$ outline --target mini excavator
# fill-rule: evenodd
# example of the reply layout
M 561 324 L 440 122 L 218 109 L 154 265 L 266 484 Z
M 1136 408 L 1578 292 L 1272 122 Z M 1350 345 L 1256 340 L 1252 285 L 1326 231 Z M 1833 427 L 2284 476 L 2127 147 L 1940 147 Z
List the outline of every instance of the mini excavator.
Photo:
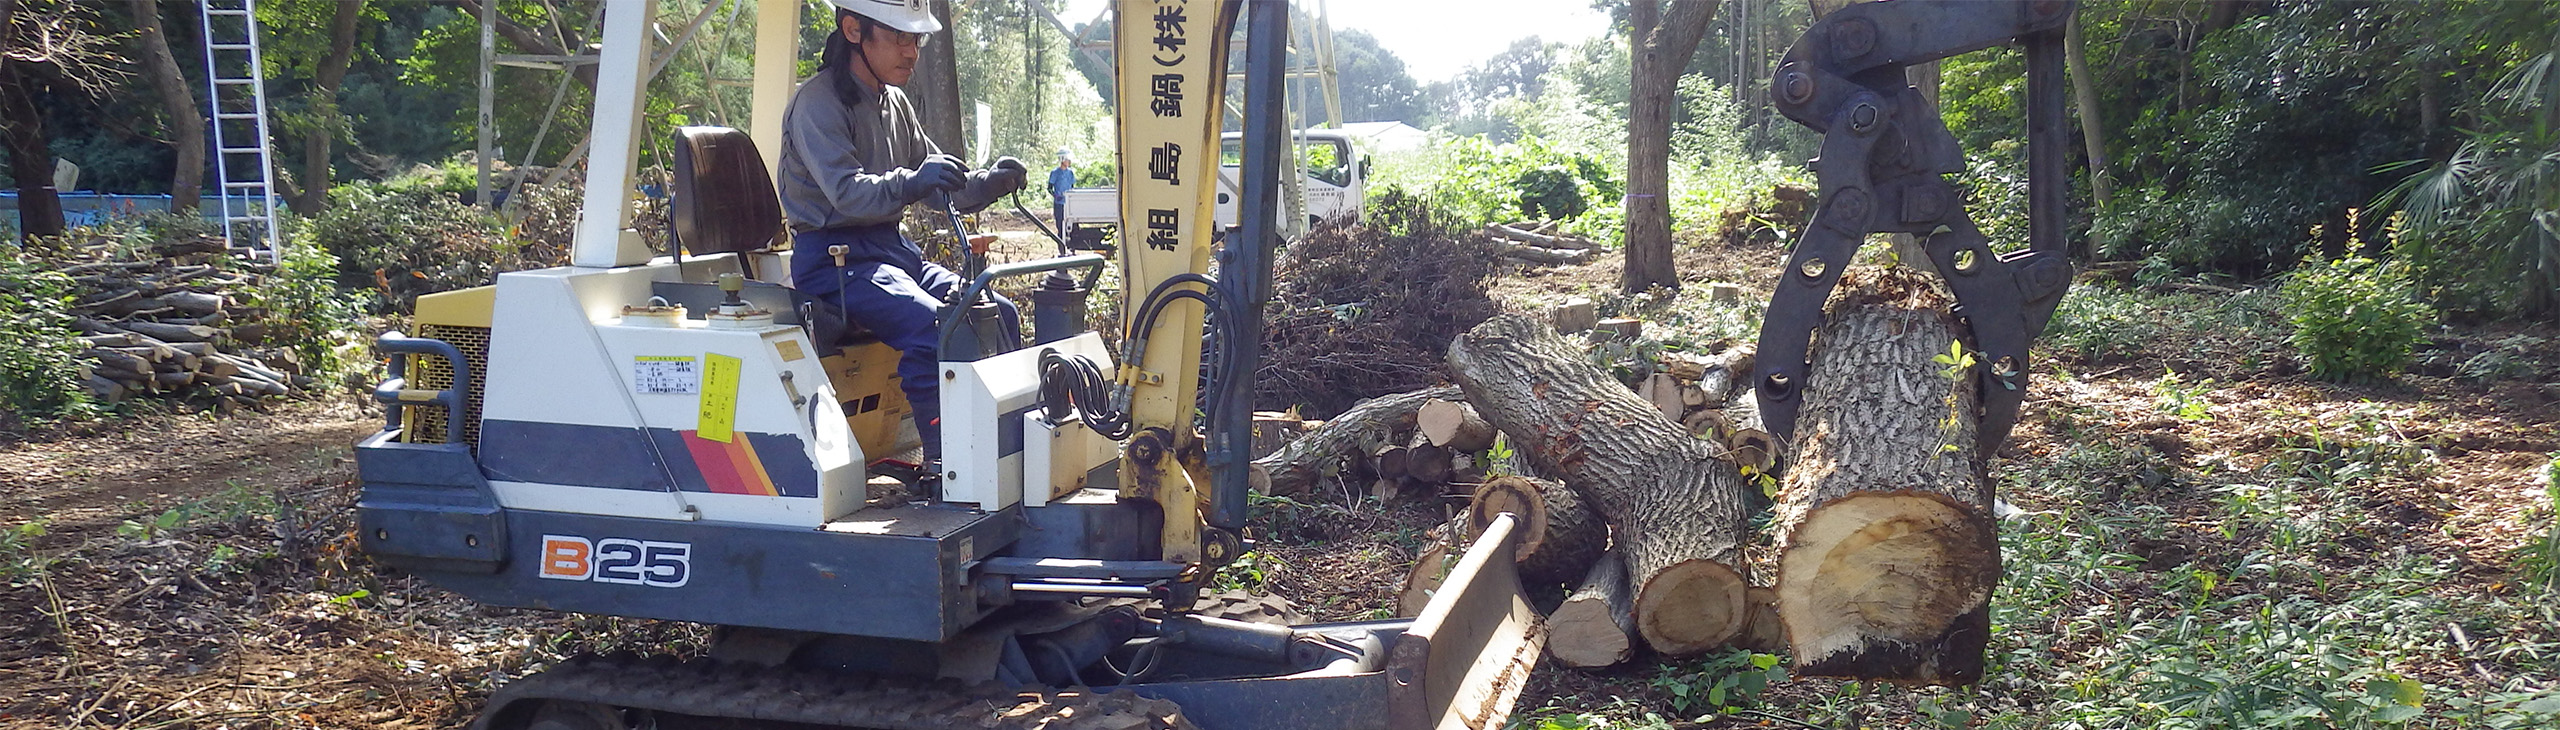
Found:
M 916 442 L 888 346 L 830 332 L 788 283 L 790 249 L 771 179 L 804 0 L 759 0 L 753 129 L 684 128 L 673 141 L 670 252 L 651 251 L 631 223 L 652 0 L 627 0 L 606 10 L 586 193 L 570 266 L 501 274 L 494 285 L 421 297 L 413 335 L 384 335 L 386 427 L 359 443 L 358 541 L 375 559 L 484 604 L 715 624 L 708 657 L 584 656 L 502 685 L 472 724 L 480 729 L 763 728 L 1099 728 L 1490 730 L 1501 726 L 1540 654 L 1543 640 L 1512 565 L 1517 538 L 1507 515 L 1481 533 L 1415 619 L 1287 625 L 1225 610 L 1203 587 L 1243 550 L 1252 384 L 1278 226 L 1288 5 L 1282 0 L 1116 0 L 1122 319 L 1118 348 L 1083 327 L 1085 297 L 1108 258 L 1090 253 L 995 265 L 966 254 L 967 285 L 945 309 L 940 373 L 945 452 L 938 486 L 911 500 L 869 500 L 870 478 L 913 470 L 891 458 Z M 2026 381 L 2026 348 L 2070 282 L 2060 222 L 2064 170 L 2059 36 L 2069 0 L 1895 0 L 1849 6 L 1820 20 L 1781 62 L 1773 86 L 1782 113 L 1823 133 L 1820 207 L 1767 311 L 1754 385 L 1772 434 L 1790 432 L 1821 303 L 1869 232 L 1913 232 L 1950 285 L 1987 358 L 1981 449 L 1995 448 L 2014 420 Z M 1904 66 L 2013 41 L 2028 48 L 2032 245 L 1994 255 L 1941 175 L 1962 170 L 1961 154 L 1939 118 L 1902 79 Z M 1238 22 L 1245 27 L 1240 226 L 1216 231 L 1213 200 L 1229 41 Z M 997 280 L 1042 276 L 1032 295 L 1033 345 L 1014 345 L 985 296 Z
M 1498 728 L 1541 652 L 1533 613 L 1519 592 L 1508 520 L 1485 530 L 1418 618 L 1291 626 L 1202 588 L 1244 549 L 1252 383 L 1279 221 L 1287 6 L 1282 0 L 1117 0 L 1123 335 L 1117 348 L 1084 327 L 1086 294 L 1109 259 L 1093 252 L 992 265 L 974 248 L 940 323 L 944 459 L 910 499 L 869 499 L 871 477 L 914 470 L 892 457 L 917 443 L 889 346 L 831 329 L 787 284 L 791 251 L 771 178 L 805 0 L 759 0 L 753 129 L 684 128 L 674 136 L 669 192 L 673 251 L 653 252 L 632 225 L 632 192 L 654 1 L 626 0 L 605 9 L 585 198 L 569 266 L 501 273 L 493 285 L 421 297 L 411 333 L 382 336 L 391 376 L 375 390 L 389 422 L 358 445 L 360 546 L 376 559 L 483 604 L 705 623 L 719 627 L 707 657 L 586 656 L 504 684 L 475 719 L 473 728 L 564 730 L 639 728 Z M 1241 226 L 1218 231 L 1213 215 L 1231 35 L 1246 28 Z M 1034 276 L 1031 345 L 1002 329 L 988 291 L 999 281 Z

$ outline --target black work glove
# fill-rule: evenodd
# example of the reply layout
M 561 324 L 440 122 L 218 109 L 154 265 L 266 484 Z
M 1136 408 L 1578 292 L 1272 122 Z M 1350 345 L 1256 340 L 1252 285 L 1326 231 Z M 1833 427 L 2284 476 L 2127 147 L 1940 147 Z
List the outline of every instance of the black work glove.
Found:
M 910 204 L 936 198 L 935 194 L 957 190 L 967 185 L 966 166 L 957 159 L 945 154 L 931 154 L 912 171 L 899 188 L 898 196 L 902 202 Z
M 997 158 L 989 167 L 969 172 L 967 186 L 953 195 L 953 201 L 962 213 L 974 213 L 1025 187 L 1028 177 L 1028 168 L 1019 160 L 1010 156 Z
M 1015 157 L 1006 156 L 996 159 L 989 168 L 970 173 L 977 179 L 972 182 L 984 187 L 989 198 L 999 198 L 1023 189 L 1027 185 L 1028 173 L 1027 166 Z

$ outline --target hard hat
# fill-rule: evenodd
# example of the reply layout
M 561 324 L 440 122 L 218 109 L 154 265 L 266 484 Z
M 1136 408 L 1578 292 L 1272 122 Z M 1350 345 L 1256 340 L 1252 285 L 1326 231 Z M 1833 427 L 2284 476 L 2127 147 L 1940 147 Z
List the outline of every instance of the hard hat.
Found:
M 1068 149 L 1062 148 L 1057 151 L 1057 158 L 1062 161 L 1068 161 L 1072 159 L 1072 155 Z
M 833 6 L 870 19 L 888 28 L 909 33 L 928 34 L 940 31 L 943 24 L 927 9 L 927 0 L 828 0 Z

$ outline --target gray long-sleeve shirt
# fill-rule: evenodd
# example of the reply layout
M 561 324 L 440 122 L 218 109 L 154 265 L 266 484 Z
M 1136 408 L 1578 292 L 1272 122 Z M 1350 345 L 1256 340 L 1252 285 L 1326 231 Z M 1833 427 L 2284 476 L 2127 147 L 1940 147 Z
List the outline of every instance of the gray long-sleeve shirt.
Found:
M 897 221 L 905 205 L 897 194 L 927 155 L 942 152 L 925 133 L 914 108 L 900 88 L 889 85 L 849 106 L 844 102 L 836 76 L 850 71 L 826 68 L 801 84 L 790 100 L 785 115 L 777 183 L 783 211 L 794 231 L 840 228 Z M 997 199 L 989 184 L 978 175 L 971 175 L 966 188 L 951 195 L 961 212 L 973 212 Z

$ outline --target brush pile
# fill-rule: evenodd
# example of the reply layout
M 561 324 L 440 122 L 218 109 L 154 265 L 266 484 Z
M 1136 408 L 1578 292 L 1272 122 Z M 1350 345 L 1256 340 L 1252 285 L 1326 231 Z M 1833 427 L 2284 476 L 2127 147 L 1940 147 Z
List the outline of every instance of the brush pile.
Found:
M 1410 391 L 1446 381 L 1440 356 L 1451 339 L 1498 311 L 1484 284 L 1504 266 L 1496 240 L 1477 231 L 1450 229 L 1451 222 L 1420 198 L 1391 189 L 1375 199 L 1362 225 L 1321 228 L 1287 247 L 1275 263 L 1274 294 L 1266 318 L 1265 357 L 1255 380 L 1257 407 L 1276 411 L 1302 405 L 1310 415 L 1330 416 L 1365 398 Z
M 83 384 L 100 400 L 112 403 L 142 397 L 164 398 L 219 410 L 256 405 L 260 399 L 288 395 L 311 388 L 312 379 L 304 376 L 301 359 L 291 347 L 266 346 L 290 338 L 295 326 L 274 324 L 270 312 L 259 304 L 275 270 L 271 264 L 243 262 L 229 256 L 219 238 L 193 237 L 162 242 L 144 250 L 128 252 L 118 241 L 100 241 L 69 245 L 55 269 L 74 283 L 70 314 L 85 348 L 79 352 Z

